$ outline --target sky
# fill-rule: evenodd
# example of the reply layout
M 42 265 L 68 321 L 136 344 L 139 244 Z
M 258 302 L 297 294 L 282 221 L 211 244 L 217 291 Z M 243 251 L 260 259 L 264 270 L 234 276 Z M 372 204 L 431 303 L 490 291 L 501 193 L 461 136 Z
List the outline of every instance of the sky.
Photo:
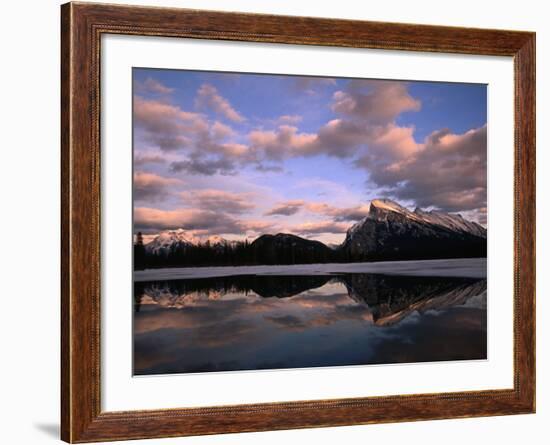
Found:
M 134 231 L 152 235 L 164 230 L 181 228 L 198 237 L 217 235 L 229 239 L 254 239 L 262 233 L 290 233 L 336 245 L 343 241 L 347 229 L 367 214 L 372 198 L 389 198 L 407 207 L 458 213 L 468 219 L 486 224 L 487 85 L 450 83 L 293 76 L 133 68 L 134 213 Z

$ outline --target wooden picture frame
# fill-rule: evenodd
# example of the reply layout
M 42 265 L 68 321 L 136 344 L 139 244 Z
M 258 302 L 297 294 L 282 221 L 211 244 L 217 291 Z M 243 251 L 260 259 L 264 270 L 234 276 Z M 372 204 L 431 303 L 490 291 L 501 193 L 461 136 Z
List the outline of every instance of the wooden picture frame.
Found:
M 61 317 L 62 338 L 61 439 L 71 443 L 315 427 L 528 413 L 535 412 L 535 33 L 311 18 L 83 3 L 68 3 L 61 7 L 61 111 L 62 178 Z M 246 405 L 121 412 L 102 412 L 100 401 L 100 198 L 100 39 L 103 34 L 117 34 L 364 48 L 506 56 L 514 57 L 515 76 L 514 317 L 514 389 L 271 403 Z

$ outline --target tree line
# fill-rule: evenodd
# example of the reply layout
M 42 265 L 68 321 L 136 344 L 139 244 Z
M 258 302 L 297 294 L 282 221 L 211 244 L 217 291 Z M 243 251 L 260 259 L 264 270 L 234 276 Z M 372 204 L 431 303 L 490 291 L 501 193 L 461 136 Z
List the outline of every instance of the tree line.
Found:
M 254 242 L 250 244 L 248 240 L 219 244 L 210 244 L 208 241 L 194 245 L 183 243 L 176 243 L 169 248 L 154 252 L 147 251 L 144 245 L 142 235 L 138 232 L 134 246 L 134 270 L 140 270 L 152 268 L 177 267 L 224 266 L 259 265 L 267 265 L 282 264 L 286 265 L 337 262 L 342 261 L 341 252 L 329 248 L 321 244 L 317 245 L 312 245 L 296 243 L 279 244 Z

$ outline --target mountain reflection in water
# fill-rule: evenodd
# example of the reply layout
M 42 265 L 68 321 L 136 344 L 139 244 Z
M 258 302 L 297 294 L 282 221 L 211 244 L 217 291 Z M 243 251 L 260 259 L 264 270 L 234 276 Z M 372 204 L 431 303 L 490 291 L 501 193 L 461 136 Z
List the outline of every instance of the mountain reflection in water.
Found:
M 135 375 L 263 369 L 481 359 L 486 359 L 486 280 L 475 278 L 352 274 L 294 276 L 248 275 L 134 283 L 135 310 L 134 319 L 134 371 Z

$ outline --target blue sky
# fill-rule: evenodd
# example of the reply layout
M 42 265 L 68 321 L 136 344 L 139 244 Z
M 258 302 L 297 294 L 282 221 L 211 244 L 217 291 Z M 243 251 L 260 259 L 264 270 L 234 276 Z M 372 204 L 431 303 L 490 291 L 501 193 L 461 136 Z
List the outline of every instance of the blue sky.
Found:
M 327 242 L 340 243 L 351 225 L 368 212 L 369 201 L 377 197 L 389 197 L 406 206 L 456 212 L 484 224 L 486 219 L 486 86 L 477 84 L 373 80 L 146 69 L 134 68 L 133 73 L 134 101 L 134 177 L 136 230 L 152 233 L 171 228 L 183 228 L 199 236 L 218 235 L 233 239 L 254 238 L 261 233 L 288 232 Z

